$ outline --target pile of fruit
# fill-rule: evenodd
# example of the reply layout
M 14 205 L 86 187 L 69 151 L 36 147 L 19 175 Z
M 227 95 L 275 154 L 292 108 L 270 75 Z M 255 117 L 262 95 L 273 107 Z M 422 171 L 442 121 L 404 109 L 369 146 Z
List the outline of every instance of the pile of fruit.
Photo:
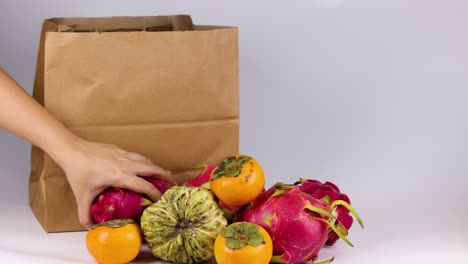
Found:
M 159 201 L 152 203 L 142 195 L 126 190 L 111 188 L 106 190 L 97 198 L 92 207 L 93 220 L 98 223 L 87 235 L 87 246 L 90 253 L 99 263 L 108 264 L 128 263 L 138 256 L 142 242 L 146 242 L 156 258 L 175 263 L 198 263 L 214 258 L 218 264 L 245 264 L 294 263 L 315 262 L 321 249 L 325 245 L 332 246 L 339 238 L 351 245 L 346 236 L 353 223 L 353 215 L 362 227 L 362 221 L 351 205 L 348 196 L 340 192 L 339 188 L 331 182 L 322 182 L 310 179 L 300 179 L 293 184 L 278 183 L 266 190 L 264 171 L 256 159 L 246 155 L 236 155 L 225 159 L 216 166 L 207 165 L 196 179 L 181 186 L 172 186 L 160 180 L 148 177 L 143 177 L 154 185 L 164 194 Z M 331 263 L 333 259 L 319 263 Z

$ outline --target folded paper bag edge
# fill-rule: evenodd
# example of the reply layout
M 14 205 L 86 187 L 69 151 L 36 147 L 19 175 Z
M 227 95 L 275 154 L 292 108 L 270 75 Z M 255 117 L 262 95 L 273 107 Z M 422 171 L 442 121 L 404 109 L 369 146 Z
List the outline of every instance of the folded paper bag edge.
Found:
M 58 32 L 97 32 L 144 31 L 190 31 L 194 30 L 194 25 L 190 15 L 179 14 L 177 15 L 153 16 L 130 16 L 86 17 L 56 17 L 45 19 L 55 24 L 59 27 L 55 30 Z

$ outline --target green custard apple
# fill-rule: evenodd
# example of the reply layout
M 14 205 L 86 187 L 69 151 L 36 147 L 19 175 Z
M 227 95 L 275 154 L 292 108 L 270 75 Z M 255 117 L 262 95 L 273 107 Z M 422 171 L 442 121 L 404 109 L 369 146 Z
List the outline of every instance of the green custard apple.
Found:
M 163 260 L 178 263 L 196 263 L 208 260 L 213 257 L 214 243 L 216 237 L 227 225 L 227 221 L 212 192 L 204 188 L 197 187 L 177 186 L 173 186 L 161 196 L 160 200 L 145 209 L 141 218 L 141 227 L 146 241 L 153 254 L 157 257 Z

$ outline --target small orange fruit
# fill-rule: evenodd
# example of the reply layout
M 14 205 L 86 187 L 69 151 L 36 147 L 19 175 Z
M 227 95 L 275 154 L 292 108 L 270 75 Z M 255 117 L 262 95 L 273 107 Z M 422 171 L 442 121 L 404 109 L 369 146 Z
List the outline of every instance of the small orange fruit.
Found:
M 215 241 L 214 248 L 214 253 L 217 264 L 268 264 L 272 258 L 273 250 L 272 239 L 265 229 L 260 226 L 259 225 L 247 222 L 237 222 L 226 227 L 223 231 L 219 233 Z
M 95 225 L 87 234 L 86 238 L 87 248 L 90 254 L 101 264 L 122 264 L 127 263 L 136 258 L 140 250 L 142 242 L 142 238 L 140 229 L 136 223 L 129 219 L 123 219 L 121 220 L 113 220 Z
M 218 199 L 228 206 L 242 206 L 254 201 L 263 190 L 265 185 L 265 178 L 263 169 L 256 159 L 253 158 L 246 155 L 239 154 L 239 155 L 229 157 L 225 159 L 215 167 L 210 176 L 210 187 L 211 189 Z

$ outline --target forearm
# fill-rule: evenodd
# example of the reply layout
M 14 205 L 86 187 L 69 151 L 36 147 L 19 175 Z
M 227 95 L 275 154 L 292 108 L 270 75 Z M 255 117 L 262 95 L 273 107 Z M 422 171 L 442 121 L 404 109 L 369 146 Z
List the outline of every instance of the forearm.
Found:
M 36 101 L 14 80 L 0 67 L 0 127 L 5 129 L 19 137 L 41 148 L 49 154 L 56 162 L 60 163 L 63 156 L 71 144 L 77 143 L 80 140 L 57 120 L 44 108 Z

